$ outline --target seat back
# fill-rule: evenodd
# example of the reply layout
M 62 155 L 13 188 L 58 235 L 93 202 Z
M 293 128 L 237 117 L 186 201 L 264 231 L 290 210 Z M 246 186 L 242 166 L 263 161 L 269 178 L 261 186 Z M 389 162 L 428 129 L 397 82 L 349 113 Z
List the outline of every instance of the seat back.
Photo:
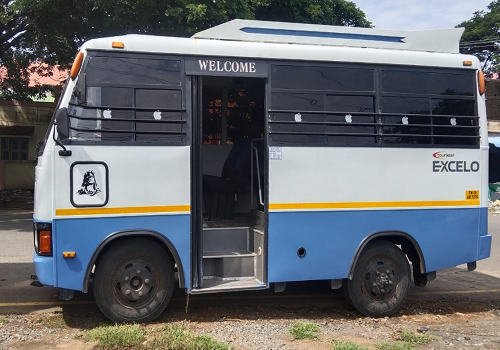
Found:
M 233 180 L 237 185 L 238 190 L 243 190 L 244 185 L 249 182 L 250 174 L 250 141 L 243 141 L 235 142 L 227 158 L 222 171 L 222 177 Z

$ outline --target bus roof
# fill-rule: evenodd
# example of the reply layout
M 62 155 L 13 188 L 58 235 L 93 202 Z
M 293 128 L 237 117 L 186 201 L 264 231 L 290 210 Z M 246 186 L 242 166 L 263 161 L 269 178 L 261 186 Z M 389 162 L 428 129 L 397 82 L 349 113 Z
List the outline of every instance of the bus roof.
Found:
M 480 63 L 475 56 L 458 54 L 458 44 L 463 28 L 411 32 L 393 31 L 384 31 L 367 28 L 358 28 L 241 20 L 234 20 L 196 34 L 190 38 L 184 38 L 161 36 L 139 35 L 134 34 L 90 40 L 82 46 L 81 50 L 97 50 L 201 56 L 283 60 L 362 63 L 371 64 L 391 64 L 470 69 L 480 69 Z M 112 48 L 112 42 L 123 42 L 123 48 Z M 463 60 L 469 60 L 473 62 L 472 66 L 464 67 Z
M 315 45 L 340 46 L 404 50 L 449 53 L 459 53 L 459 42 L 465 28 L 459 28 L 416 31 L 404 31 L 382 30 L 370 28 L 365 28 L 308 24 L 249 20 L 236 19 L 195 34 L 192 38 L 218 40 L 262 42 Z

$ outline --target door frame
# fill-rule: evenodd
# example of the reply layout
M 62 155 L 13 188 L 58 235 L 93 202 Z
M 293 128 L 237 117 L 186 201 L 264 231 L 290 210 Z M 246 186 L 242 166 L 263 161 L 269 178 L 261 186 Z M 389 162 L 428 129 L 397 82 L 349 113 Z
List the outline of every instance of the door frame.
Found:
M 191 123 L 192 128 L 191 149 L 191 249 L 191 289 L 202 288 L 203 278 L 203 215 L 202 172 L 201 170 L 203 166 L 202 151 L 203 136 L 202 131 L 202 117 L 203 113 L 202 108 L 202 76 L 190 76 L 191 88 Z
M 203 195 L 202 191 L 203 161 L 202 155 L 203 137 L 203 76 L 208 74 L 201 75 L 187 75 L 191 88 L 191 167 L 190 171 L 191 175 L 191 282 L 192 284 L 190 289 L 199 289 L 203 287 Z M 264 206 L 264 238 L 263 281 L 269 288 L 268 277 L 268 238 L 269 216 L 269 150 L 268 115 L 270 96 L 270 79 L 267 77 L 260 76 L 264 83 L 264 109 L 263 128 L 264 148 L 263 154 L 264 166 L 262 170 L 264 180 L 262 185 Z M 246 78 L 249 76 L 243 76 L 240 78 Z

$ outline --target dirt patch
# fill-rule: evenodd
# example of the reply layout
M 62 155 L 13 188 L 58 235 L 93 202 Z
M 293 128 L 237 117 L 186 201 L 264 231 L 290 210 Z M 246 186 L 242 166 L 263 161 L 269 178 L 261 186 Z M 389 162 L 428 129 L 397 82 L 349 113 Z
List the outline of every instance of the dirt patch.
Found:
M 183 303 L 175 303 L 167 308 L 166 312 L 154 323 L 141 326 L 150 329 L 162 327 L 166 324 L 178 324 L 198 335 L 205 334 L 217 340 L 226 342 L 235 350 L 283 349 L 303 350 L 322 349 L 331 349 L 331 340 L 349 340 L 374 350 L 376 345 L 385 342 L 395 342 L 404 330 L 413 333 L 422 332 L 435 338 L 429 345 L 415 345 L 416 349 L 434 349 L 438 350 L 455 349 L 500 349 L 500 300 L 460 298 L 441 300 L 410 301 L 395 317 L 376 319 L 361 316 L 353 310 L 341 298 L 333 298 L 330 304 L 317 307 L 302 307 L 288 301 L 289 306 L 276 306 L 273 302 L 263 301 L 259 306 L 247 305 L 243 297 L 239 305 L 223 305 L 209 306 L 205 303 L 191 306 L 187 315 Z M 0 324 L 0 349 L 93 349 L 95 344 L 83 341 L 86 333 L 89 329 L 109 323 L 93 305 L 82 311 L 64 307 L 62 313 L 43 313 L 23 315 L 6 315 L 7 322 Z M 293 340 L 289 331 L 295 322 L 306 322 L 315 324 L 320 328 L 318 340 Z

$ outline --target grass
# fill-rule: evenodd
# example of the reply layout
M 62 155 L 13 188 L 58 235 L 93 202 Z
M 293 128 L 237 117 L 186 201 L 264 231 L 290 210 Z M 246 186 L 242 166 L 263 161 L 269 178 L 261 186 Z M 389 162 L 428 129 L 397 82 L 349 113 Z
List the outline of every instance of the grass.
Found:
M 8 322 L 8 319 L 2 316 L 0 316 L 0 324 L 4 324 Z
M 319 326 L 316 325 L 311 323 L 301 322 L 297 322 L 291 327 L 290 332 L 294 340 L 303 339 L 317 339 L 319 338 L 318 334 L 317 334 L 320 330 Z
M 407 331 L 403 331 L 397 340 L 400 341 L 393 343 L 387 343 L 377 344 L 376 347 L 379 350 L 416 350 L 414 346 L 416 344 L 426 344 L 436 339 L 432 335 L 418 334 L 412 333 Z
M 68 326 L 67 325 L 62 314 L 61 313 L 58 313 L 54 314 L 47 314 L 42 316 L 39 320 L 39 322 L 43 325 L 48 328 L 55 329 L 60 329 L 65 328 Z
M 135 325 L 118 325 L 97 327 L 88 331 L 86 339 L 89 340 L 98 341 L 98 347 L 105 348 L 115 348 L 120 349 L 129 347 L 140 347 L 145 340 L 144 332 L 139 325 L 133 324 Z
M 91 330 L 87 333 L 86 339 L 96 341 L 99 348 L 110 349 L 122 349 L 127 348 L 151 350 L 230 350 L 229 344 L 217 341 L 206 335 L 197 336 L 186 330 L 182 326 L 168 325 L 159 329 L 154 329 L 142 328 L 136 325 L 119 325 L 98 327 Z
M 332 340 L 332 350 L 368 350 L 368 348 L 359 345 L 350 341 L 334 340 Z
M 399 337 L 398 340 L 409 343 L 414 344 L 426 344 L 436 339 L 434 337 L 430 335 L 423 334 L 413 333 L 407 331 L 403 331 Z
M 178 325 L 166 325 L 159 334 L 150 341 L 147 342 L 147 349 L 156 350 L 231 350 L 228 344 L 215 340 L 207 335 L 197 336 L 182 327 Z
M 411 343 L 400 342 L 392 343 L 384 342 L 386 343 L 377 344 L 376 347 L 377 350 L 416 350 Z

